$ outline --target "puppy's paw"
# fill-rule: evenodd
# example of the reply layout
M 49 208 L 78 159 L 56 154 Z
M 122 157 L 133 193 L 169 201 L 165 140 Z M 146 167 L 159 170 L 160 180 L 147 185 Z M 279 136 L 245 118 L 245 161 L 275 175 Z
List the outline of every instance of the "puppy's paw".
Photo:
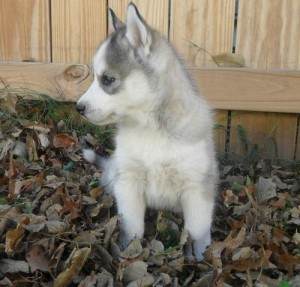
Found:
M 93 164 L 99 168 L 102 169 L 104 168 L 107 160 L 103 157 L 102 157 L 93 150 L 91 149 L 84 149 L 83 152 L 83 156 L 86 161 Z
M 84 159 L 90 163 L 94 164 L 96 160 L 97 156 L 95 151 L 91 149 L 84 149 L 83 151 L 83 155 Z

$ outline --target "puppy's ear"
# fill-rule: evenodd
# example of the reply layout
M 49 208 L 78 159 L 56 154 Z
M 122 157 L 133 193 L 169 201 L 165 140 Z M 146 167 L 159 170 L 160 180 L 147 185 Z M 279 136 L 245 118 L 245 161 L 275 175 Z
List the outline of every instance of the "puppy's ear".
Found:
M 127 21 L 126 25 L 127 29 L 126 36 L 131 44 L 132 45 L 138 49 L 143 55 L 147 56 L 150 52 L 150 48 L 152 41 L 151 31 L 140 15 L 136 7 L 133 3 L 128 4 L 127 15 Z
M 109 33 L 111 33 L 115 31 L 116 30 L 120 29 L 120 28 L 125 26 L 125 24 L 119 19 L 111 8 L 108 9 L 109 21 Z

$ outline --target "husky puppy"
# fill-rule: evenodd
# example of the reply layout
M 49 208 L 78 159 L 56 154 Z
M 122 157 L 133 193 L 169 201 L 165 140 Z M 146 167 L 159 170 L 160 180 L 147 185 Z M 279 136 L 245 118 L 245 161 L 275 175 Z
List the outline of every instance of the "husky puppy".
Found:
M 110 9 L 110 15 L 115 30 L 100 46 L 96 52 L 93 60 L 94 72 L 94 81 L 77 103 L 77 109 L 86 118 L 97 125 L 117 124 L 116 147 L 114 155 L 108 160 L 100 160 L 93 151 L 88 150 L 83 154 L 87 160 L 104 167 L 101 183 L 112 190 L 117 201 L 118 211 L 122 216 L 120 223 L 120 244 L 124 246 L 135 237 L 142 238 L 144 231 L 144 218 L 146 207 L 182 212 L 184 216 L 184 226 L 189 232 L 189 243 L 186 249 L 187 256 L 195 255 L 197 259 L 202 259 L 206 246 L 211 243 L 210 229 L 212 221 L 218 172 L 215 157 L 213 138 L 213 122 L 210 108 L 196 89 L 186 68 L 166 39 L 158 32 L 150 27 L 141 16 L 134 4 L 130 3 L 127 10 L 127 24 L 123 24 Z

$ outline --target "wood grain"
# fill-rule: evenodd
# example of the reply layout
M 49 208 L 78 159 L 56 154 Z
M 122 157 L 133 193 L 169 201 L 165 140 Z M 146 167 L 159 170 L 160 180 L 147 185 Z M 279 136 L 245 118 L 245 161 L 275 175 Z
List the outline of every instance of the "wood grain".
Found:
M 240 161 L 243 159 L 249 159 L 252 150 L 255 144 L 258 146 L 258 151 L 257 156 L 265 159 L 280 160 L 293 160 L 295 143 L 290 140 L 291 136 L 294 141 L 296 134 L 296 130 L 294 125 L 294 117 L 297 115 L 291 114 L 257 113 L 255 112 L 232 112 L 231 121 L 232 124 L 231 129 L 231 137 L 237 139 L 236 142 L 230 141 L 230 148 L 235 143 L 235 148 L 231 149 L 231 153 L 236 160 L 236 158 Z M 246 151 L 241 141 L 238 130 L 238 126 L 242 127 L 245 130 L 247 139 L 248 150 Z
M 246 62 L 246 66 L 250 68 L 274 69 L 294 69 L 299 67 L 300 21 L 299 17 L 300 9 L 300 2 L 297 0 L 289 0 L 285 1 L 277 0 L 239 0 L 238 20 L 236 52 L 244 56 Z M 233 125 L 230 140 L 230 152 L 243 157 L 247 156 L 241 145 L 236 131 L 239 123 L 248 134 L 249 145 L 261 142 L 258 138 L 261 136 L 267 138 L 271 130 L 275 129 L 272 133 L 273 139 L 276 144 L 277 150 L 277 158 L 290 160 L 294 160 L 297 123 L 297 115 L 285 115 L 258 113 L 245 114 L 241 113 L 232 113 L 236 116 L 232 121 Z M 277 96 L 281 94 L 281 103 L 284 105 L 295 106 L 294 112 L 299 112 L 299 103 L 297 97 L 300 88 L 290 89 L 293 85 L 279 79 L 274 80 L 271 86 L 266 82 L 254 81 L 252 86 L 248 86 L 251 91 L 251 98 L 258 99 L 261 97 L 261 106 L 265 105 L 264 101 L 268 101 L 268 105 L 274 107 L 278 105 L 278 100 Z M 266 145 L 262 145 L 262 154 L 268 154 L 270 147 Z M 269 90 L 273 96 L 270 99 L 267 92 Z M 290 109 L 282 109 L 282 113 Z M 284 90 L 287 92 L 282 93 L 278 90 Z M 275 108 L 270 111 L 280 111 Z M 299 81 L 296 76 L 295 83 Z M 267 110 L 263 106 L 261 110 Z M 254 95 L 256 90 L 257 96 Z
M 17 93 L 19 96 L 27 98 L 39 98 L 39 94 L 45 94 L 57 100 L 70 101 L 76 101 L 88 88 L 93 78 L 91 67 L 87 65 L 83 65 L 79 64 L 75 65 L 71 65 L 55 63 L 0 63 L 0 76 L 1 80 L 0 85 L 0 89 L 7 87 L 13 93 Z
M 107 31 L 107 8 L 105 0 L 74 0 L 70 1 L 52 0 L 51 5 L 52 40 L 52 52 L 53 62 L 78 63 L 91 63 L 95 51 L 101 41 L 106 37 Z
M 300 66 L 300 2 L 299 0 L 245 0 L 239 0 L 238 24 L 237 37 L 237 46 L 236 51 L 244 56 L 248 67 L 256 68 L 279 69 L 277 68 L 290 69 L 298 69 Z
M 191 70 L 195 77 L 201 90 L 215 108 L 220 109 L 230 109 L 252 111 L 266 111 L 275 112 L 296 113 L 300 113 L 300 97 L 298 96 L 300 89 L 300 71 L 278 70 L 261 70 L 220 68 L 216 69 L 194 68 Z
M 234 23 L 234 14 L 235 0 L 191 0 L 187 1 L 177 0 L 171 0 L 170 35 L 170 40 L 182 55 L 187 59 L 190 64 L 197 66 L 216 66 L 210 54 L 214 55 L 232 51 Z M 198 46 L 199 48 L 195 47 L 194 45 Z
M 134 2 L 142 16 L 150 26 L 156 29 L 161 32 L 164 36 L 168 37 L 169 9 L 169 0 L 137 0 L 133 1 L 129 0 L 108 0 L 109 7 L 113 9 L 118 18 L 125 22 L 126 20 L 126 15 L 127 7 L 130 2 Z
M 50 52 L 49 1 L 47 0 L 0 0 L 0 61 L 50 61 L 51 57 Z

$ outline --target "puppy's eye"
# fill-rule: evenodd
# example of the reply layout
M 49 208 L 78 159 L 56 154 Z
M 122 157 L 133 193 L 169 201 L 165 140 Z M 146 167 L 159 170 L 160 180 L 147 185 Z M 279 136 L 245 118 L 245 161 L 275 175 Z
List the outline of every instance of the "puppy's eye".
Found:
M 101 79 L 101 83 L 105 86 L 109 86 L 113 83 L 115 82 L 115 78 L 113 77 L 108 76 L 104 74 L 105 75 L 102 75 Z

